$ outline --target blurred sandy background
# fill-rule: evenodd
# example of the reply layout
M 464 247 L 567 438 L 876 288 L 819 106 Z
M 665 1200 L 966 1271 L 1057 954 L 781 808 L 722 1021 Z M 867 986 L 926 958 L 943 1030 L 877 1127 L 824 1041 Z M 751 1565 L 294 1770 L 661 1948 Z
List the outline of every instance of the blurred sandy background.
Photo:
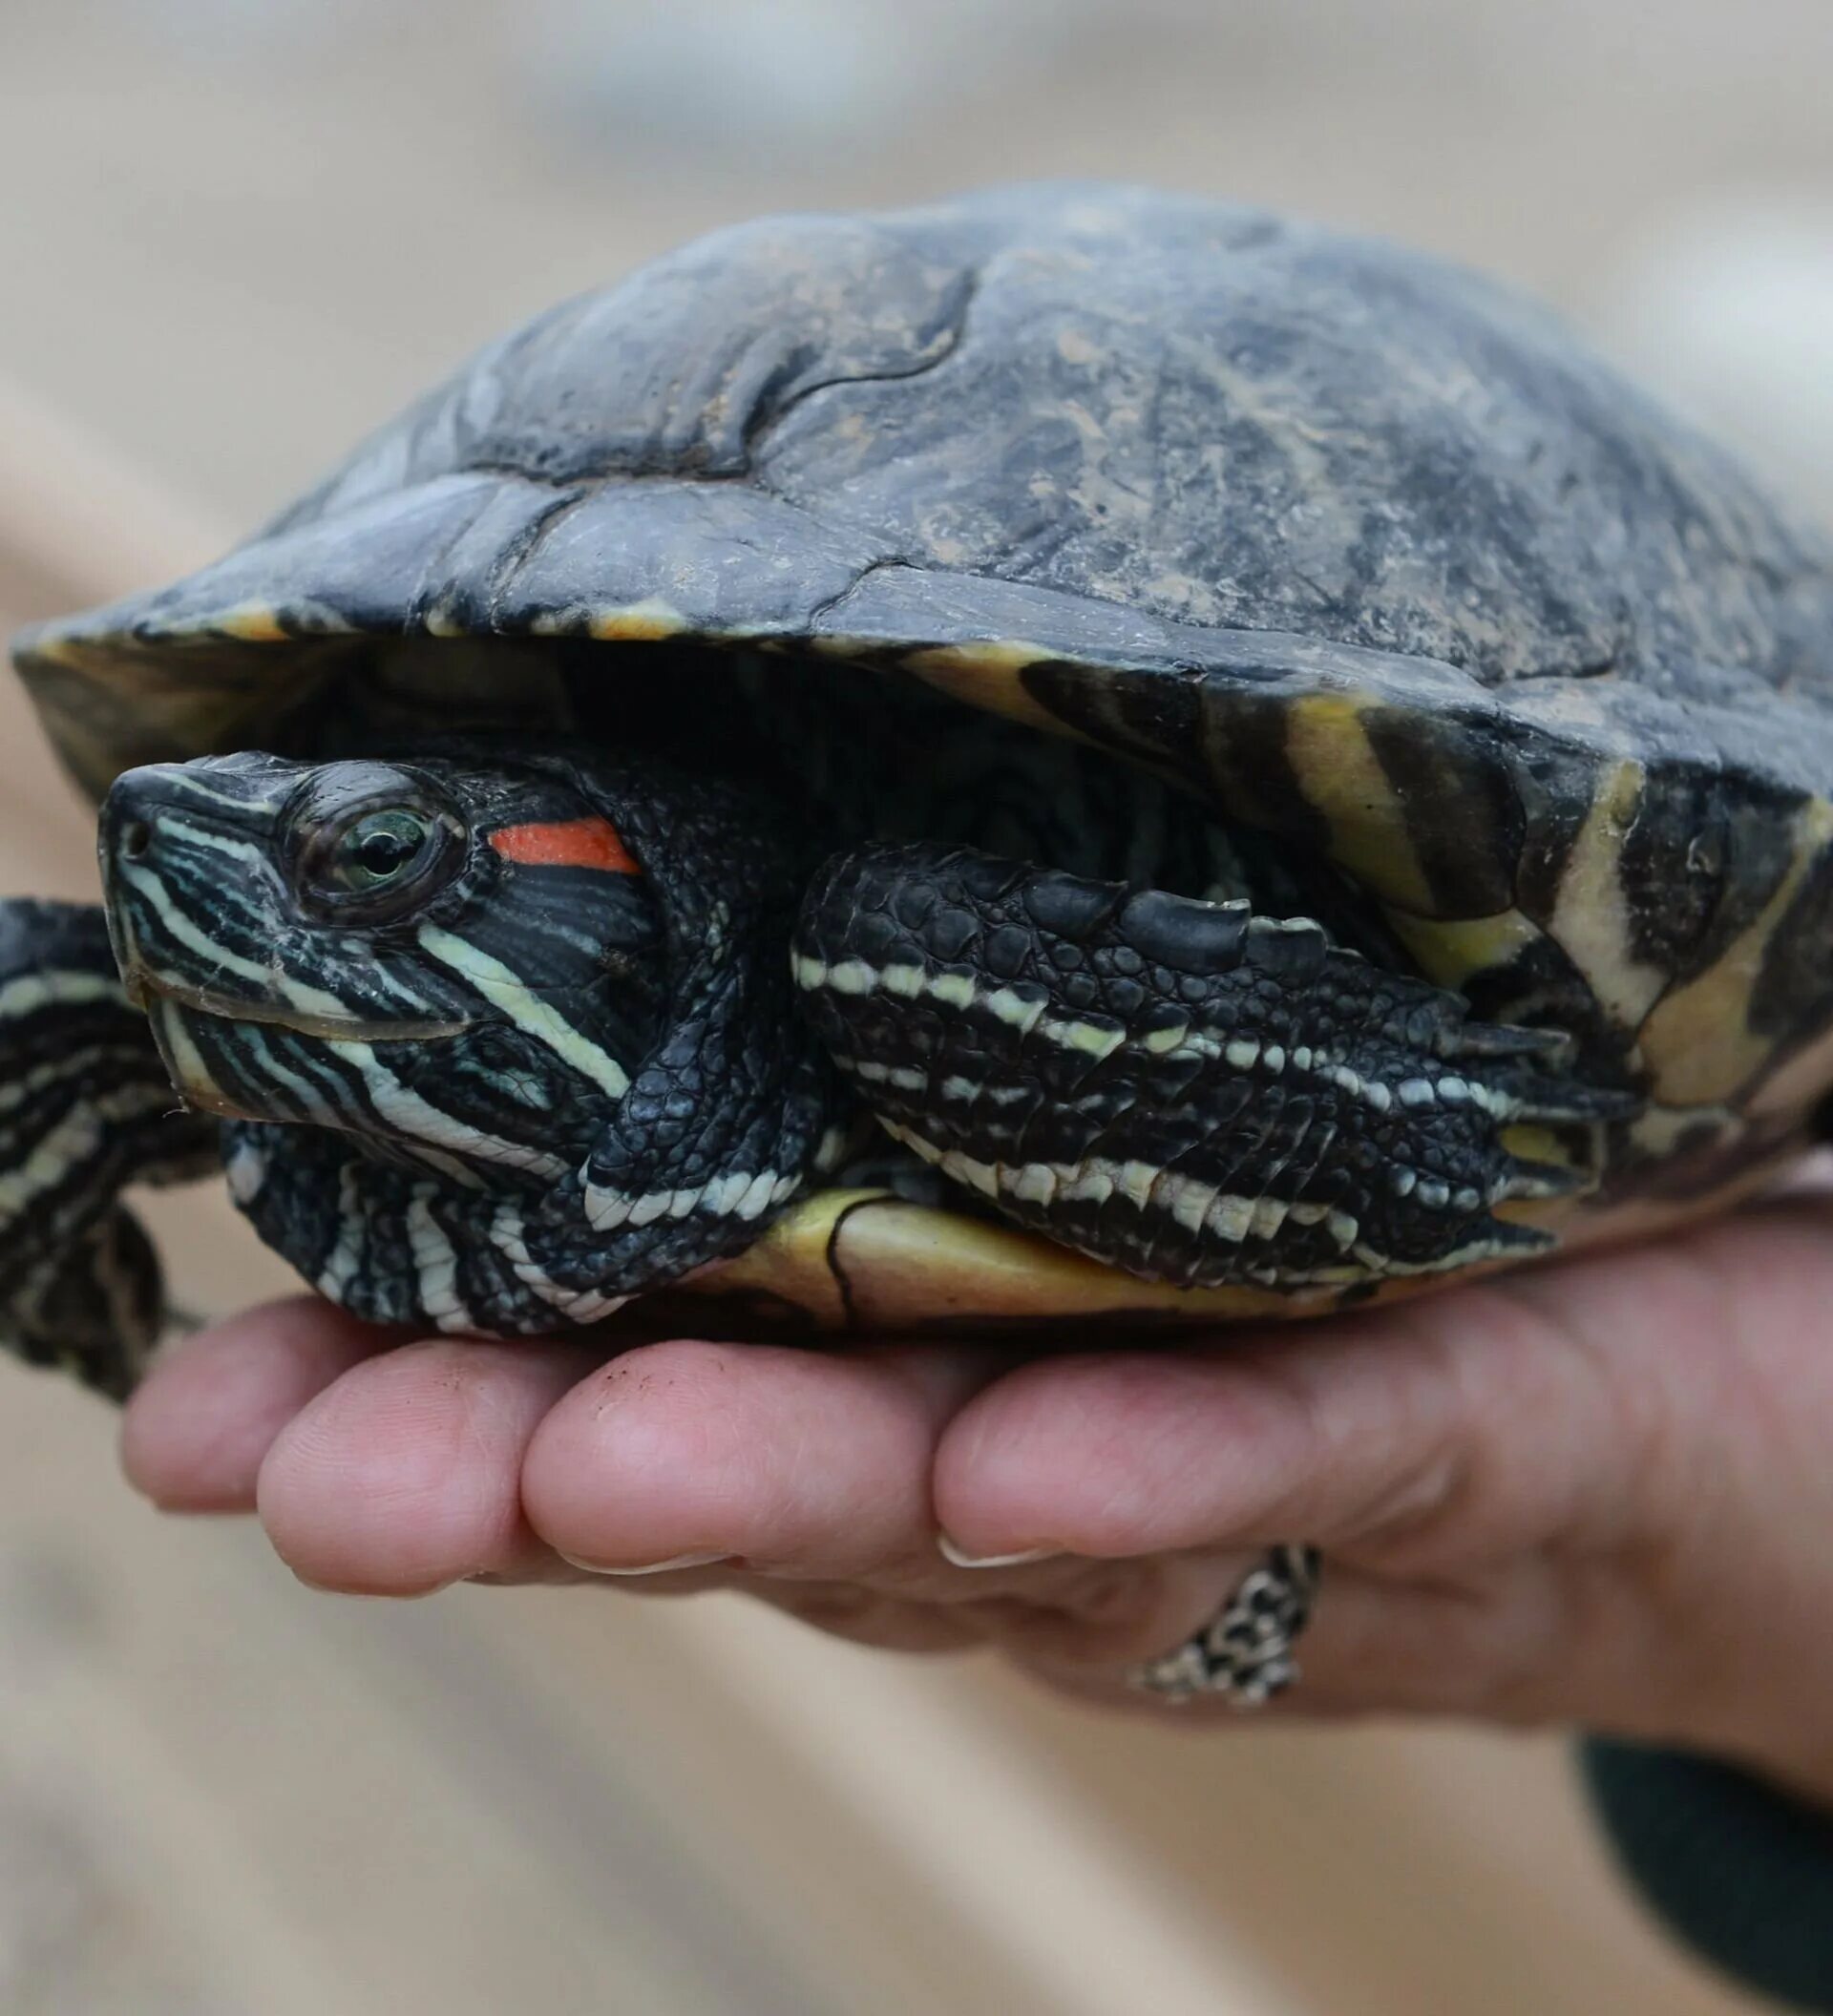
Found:
M 1748 2006 L 1669 1954 L 1612 1888 L 1553 1742 L 1391 1731 L 1190 1740 L 1046 1710 L 976 1668 L 889 1666 L 721 1606 L 466 1591 L 395 1609 L 304 1592 L 239 1528 L 157 1522 L 113 1480 L 107 1417 L 49 1381 L 8 1371 L 0 1379 L 0 1999 L 6 2016 L 480 2016 L 512 2008 L 703 2016 L 872 2010 L 1339 2016 L 1593 2011 L 1695 2016 Z M 0 17 L 0 612 L 9 621 L 157 574 L 276 505 L 406 397 L 502 325 L 706 227 L 762 208 L 900 201 L 995 178 L 1109 174 L 1235 194 L 1405 236 L 1519 278 L 1566 308 L 1799 492 L 1833 512 L 1833 11 L 1821 0 L 818 0 L 649 7 L 579 0 L 9 0 Z M 37 762 L 12 693 L 0 704 L 0 888 L 84 889 L 86 825 Z M 180 1282 L 194 1301 L 221 1304 L 270 1276 L 224 1214 L 189 1202 L 178 1212 Z

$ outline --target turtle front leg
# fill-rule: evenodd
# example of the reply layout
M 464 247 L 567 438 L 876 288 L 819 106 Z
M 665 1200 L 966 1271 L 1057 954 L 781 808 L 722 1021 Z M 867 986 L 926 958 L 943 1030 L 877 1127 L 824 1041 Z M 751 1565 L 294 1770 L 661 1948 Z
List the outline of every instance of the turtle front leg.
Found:
M 920 846 L 864 850 L 832 860 L 809 891 L 794 937 L 793 968 L 807 1016 L 862 1099 L 895 1137 L 1013 1220 L 1129 1272 L 1190 1287 L 1249 1284 L 1294 1291 L 1443 1270 L 1547 1245 L 1548 1235 L 1494 1215 L 1510 1199 L 1556 1194 L 1580 1181 L 1568 1169 L 1519 1160 L 1503 1143 L 1510 1124 L 1604 1121 L 1634 1103 L 1555 1076 L 1545 1067 L 1557 1039 L 1467 1022 L 1461 998 L 1338 948 L 1310 920 L 1256 917 L 1246 902 L 1216 904 L 1084 880 L 981 854 Z
M 435 1132 L 375 1142 L 345 1128 L 229 1122 L 224 1134 L 231 1192 L 261 1236 L 330 1299 L 369 1322 L 432 1325 L 453 1334 L 513 1336 L 594 1325 L 644 1290 L 670 1284 L 750 1246 L 803 1185 L 831 1168 L 846 1146 L 846 1097 L 822 1051 L 797 1017 L 781 952 L 786 914 L 766 959 L 733 931 L 712 927 L 681 984 L 682 1017 L 632 1071 L 622 1092 L 557 1073 L 542 1040 L 496 1027 L 441 1042 L 442 1080 L 415 1124 Z M 365 1056 L 369 1109 L 400 1116 L 410 1091 L 392 1048 Z M 306 1040 L 268 1026 L 257 1031 L 267 1068 L 287 1068 L 298 1082 L 311 1067 Z M 491 1126 L 522 1126 L 554 1148 L 487 1141 Z M 591 1139 L 577 1160 L 565 1153 L 568 1124 Z M 596 1033 L 584 1015 L 569 1037 L 576 1048 Z M 534 1095 L 540 1105 L 516 1116 L 516 1099 Z
M 125 1185 L 199 1176 L 216 1165 L 217 1123 L 182 1110 L 141 1014 L 127 1000 L 98 908 L 31 900 L 0 900 L 0 1343 L 29 1362 L 61 1367 L 99 1393 L 120 1399 L 131 1390 L 162 1325 L 163 1300 L 159 1265 L 144 1231 L 116 1198 Z

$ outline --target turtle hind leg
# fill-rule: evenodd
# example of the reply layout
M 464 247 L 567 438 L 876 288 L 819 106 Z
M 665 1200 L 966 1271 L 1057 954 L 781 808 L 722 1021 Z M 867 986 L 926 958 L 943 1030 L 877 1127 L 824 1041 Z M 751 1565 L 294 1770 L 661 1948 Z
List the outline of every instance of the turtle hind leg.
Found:
M 162 1293 L 158 1260 L 144 1232 L 117 1199 L 126 1184 L 201 1175 L 216 1160 L 217 1123 L 180 1109 L 143 1017 L 125 998 L 99 908 L 29 900 L 0 901 L 0 1344 L 31 1363 L 62 1367 L 94 1389 L 118 1399 L 131 1389 L 162 1326 Z
M 1011 1219 L 1136 1274 L 1187 1286 L 1354 1287 L 1392 1275 L 1441 1271 L 1542 1248 L 1548 1236 L 1494 1215 L 1499 1204 L 1570 1185 L 1568 1173 L 1516 1159 L 1503 1140 L 1512 1123 L 1580 1124 L 1619 1117 L 1632 1102 L 1555 1075 L 1539 1039 L 1468 1024 L 1462 999 L 1337 947 L 1315 922 L 1256 916 L 1246 902 L 1216 904 L 1086 880 L 969 852 L 922 846 L 865 849 L 832 860 L 807 893 L 792 957 L 806 1014 L 864 1102 L 895 1136 Z

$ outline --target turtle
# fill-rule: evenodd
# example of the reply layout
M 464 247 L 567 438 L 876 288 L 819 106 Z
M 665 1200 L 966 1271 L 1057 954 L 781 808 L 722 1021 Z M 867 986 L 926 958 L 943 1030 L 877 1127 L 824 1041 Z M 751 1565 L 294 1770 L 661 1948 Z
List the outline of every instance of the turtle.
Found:
M 102 907 L 18 900 L 0 909 L 0 1337 L 117 1396 L 132 1387 L 163 1317 L 158 1261 L 119 1193 L 219 1166 L 254 1228 L 327 1296 L 375 1322 L 501 1336 L 664 1319 L 819 1333 L 1024 1330 L 1050 1339 L 1344 1308 L 1726 1205 L 1812 1141 L 1833 1067 L 1833 572 L 1827 542 L 1534 304 L 1434 257 L 1263 210 L 1128 186 L 1041 184 L 890 213 L 777 217 L 717 232 L 490 346 L 229 556 L 173 585 L 23 633 L 12 655 L 64 766 L 101 808 Z

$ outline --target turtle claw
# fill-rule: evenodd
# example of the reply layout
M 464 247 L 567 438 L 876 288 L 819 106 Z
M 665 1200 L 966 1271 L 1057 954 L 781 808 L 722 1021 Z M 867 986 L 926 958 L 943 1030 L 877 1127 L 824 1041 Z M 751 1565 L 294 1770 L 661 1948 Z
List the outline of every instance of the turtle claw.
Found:
M 1595 1124 L 1633 1119 L 1643 1111 L 1646 1102 L 1639 1094 L 1622 1088 L 1603 1087 L 1535 1072 L 1517 1083 L 1502 1083 L 1496 1087 L 1517 1102 L 1509 1119 L 1511 1124 Z
M 1561 1164 L 1512 1160 L 1506 1172 L 1489 1189 L 1488 1200 L 1491 1206 L 1506 1201 L 1540 1201 L 1560 1199 L 1575 1195 L 1591 1187 L 1592 1180 L 1585 1171 Z
M 1441 1045 L 1441 1055 L 1461 1063 L 1478 1060 L 1504 1067 L 1481 1074 L 1484 1084 L 1508 1105 L 1497 1117 L 1506 1123 L 1548 1124 L 1597 1124 L 1636 1117 L 1646 1103 L 1638 1094 L 1619 1087 L 1597 1086 L 1565 1075 L 1574 1052 L 1574 1042 L 1568 1032 L 1512 1024 L 1468 1021 L 1456 1028 Z
M 1565 1031 L 1499 1023 L 1465 1022 L 1446 1045 L 1446 1054 L 1464 1059 L 1485 1059 L 1491 1060 L 1532 1059 L 1553 1061 L 1569 1057 L 1573 1047 L 1570 1036 Z

